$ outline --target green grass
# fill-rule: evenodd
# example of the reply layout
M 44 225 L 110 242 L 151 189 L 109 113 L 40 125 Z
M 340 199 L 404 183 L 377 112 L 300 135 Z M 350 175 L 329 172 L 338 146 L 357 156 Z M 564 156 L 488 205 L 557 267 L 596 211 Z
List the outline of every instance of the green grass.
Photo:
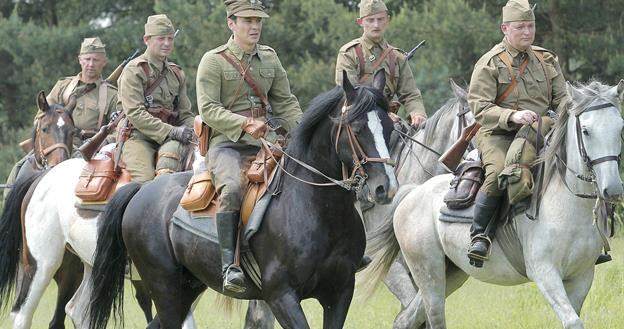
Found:
M 488 328 L 525 329 L 560 328 L 559 320 L 533 283 L 512 287 L 502 287 L 485 284 L 471 279 L 464 286 L 448 299 L 446 311 L 448 328 L 460 329 Z M 594 282 L 583 309 L 582 317 L 587 329 L 624 328 L 624 318 L 621 313 L 624 302 L 624 238 L 615 238 L 612 242 L 614 261 L 598 266 Z M 400 307 L 398 301 L 383 287 L 369 300 L 361 300 L 357 291 L 344 328 L 356 329 L 367 328 L 392 328 L 392 322 Z M 242 303 L 230 313 L 225 312 L 216 293 L 210 291 L 204 295 L 195 312 L 195 317 L 200 328 L 215 329 L 242 328 L 246 308 L 246 304 Z M 53 283 L 48 289 L 35 315 L 32 328 L 46 328 L 53 310 L 56 288 Z M 142 314 L 127 289 L 125 307 L 126 307 L 125 328 L 145 328 L 145 323 Z M 308 300 L 303 303 L 311 328 L 322 328 L 322 311 L 320 305 L 314 300 Z M 0 329 L 10 329 L 11 325 L 7 315 L 0 320 Z M 66 327 L 72 328 L 69 319 Z

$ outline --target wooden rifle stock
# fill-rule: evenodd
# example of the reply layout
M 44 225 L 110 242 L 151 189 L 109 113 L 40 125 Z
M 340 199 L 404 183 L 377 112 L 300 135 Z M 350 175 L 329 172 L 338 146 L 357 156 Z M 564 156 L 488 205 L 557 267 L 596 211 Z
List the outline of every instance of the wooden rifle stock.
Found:
M 462 160 L 465 152 L 471 140 L 476 134 L 481 127 L 481 125 L 477 121 L 472 124 L 464 128 L 460 137 L 439 159 L 439 162 L 443 164 L 446 168 L 454 172 Z
M 122 118 L 126 116 L 123 114 L 119 114 L 115 119 L 108 124 L 101 127 L 99 131 L 92 137 L 83 143 L 78 149 L 84 160 L 88 162 L 99 149 L 106 138 L 116 127 Z
M 111 84 L 116 83 L 120 76 L 125 66 L 133 59 L 138 55 L 139 51 L 137 48 L 134 53 L 127 58 L 104 80 L 107 82 Z

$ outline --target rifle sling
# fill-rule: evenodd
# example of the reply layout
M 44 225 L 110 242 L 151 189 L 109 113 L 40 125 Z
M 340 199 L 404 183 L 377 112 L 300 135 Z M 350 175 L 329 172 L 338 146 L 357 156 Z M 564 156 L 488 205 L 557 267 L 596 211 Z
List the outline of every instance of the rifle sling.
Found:
M 150 96 L 155 89 L 157 87 L 158 87 L 166 75 L 167 69 L 169 67 L 165 62 L 165 65 L 163 69 L 160 73 L 156 80 L 152 82 L 150 82 L 150 74 L 148 64 L 147 62 L 141 62 L 140 65 L 142 68 L 145 74 L 148 81 L 148 82 L 145 89 L 144 90 L 144 97 L 146 97 Z
M 387 56 L 389 60 L 388 64 L 390 79 L 394 81 L 395 70 L 396 64 L 396 55 L 393 50 L 395 49 L 389 45 L 382 53 L 380 57 L 372 64 L 372 72 L 375 72 L 383 63 Z M 360 68 L 359 66 L 359 83 L 364 83 L 369 78 L 371 74 L 365 73 L 365 63 L 362 46 L 360 43 L 355 46 L 356 57 L 357 55 Z
M 270 114 L 268 110 L 270 108 L 268 100 L 265 94 L 257 84 L 249 72 L 248 67 L 245 63 L 240 62 L 240 64 L 236 62 L 229 56 L 224 52 L 220 52 L 220 55 L 234 67 L 241 75 L 257 97 L 259 97 L 265 110 L 267 110 L 267 114 Z

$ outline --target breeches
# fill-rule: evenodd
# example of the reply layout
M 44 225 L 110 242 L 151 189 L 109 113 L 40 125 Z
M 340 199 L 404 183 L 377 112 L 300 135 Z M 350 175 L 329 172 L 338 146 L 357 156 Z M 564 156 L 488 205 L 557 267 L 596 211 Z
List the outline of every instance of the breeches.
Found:
M 134 137 L 132 135 L 124 144 L 121 158 L 125 164 L 127 169 L 131 176 L 133 181 L 142 182 L 151 180 L 158 174 L 178 172 L 183 170 L 187 154 L 188 154 L 189 146 L 173 140 L 168 140 L 161 145 L 149 140 Z
M 498 184 L 498 176 L 504 168 L 505 160 L 507 152 L 514 138 L 514 135 L 491 135 L 484 137 L 477 134 L 477 148 L 479 149 L 480 157 L 484 167 L 485 174 L 485 178 L 480 190 L 491 196 L 502 196 L 504 191 L 499 189 Z
M 209 149 L 206 159 L 210 173 L 212 175 L 216 190 L 220 197 L 220 204 L 218 212 L 239 212 L 241 206 L 243 194 L 242 187 L 242 182 L 247 180 L 245 176 L 245 170 L 254 159 L 260 148 L 256 146 L 229 142 L 217 144 Z

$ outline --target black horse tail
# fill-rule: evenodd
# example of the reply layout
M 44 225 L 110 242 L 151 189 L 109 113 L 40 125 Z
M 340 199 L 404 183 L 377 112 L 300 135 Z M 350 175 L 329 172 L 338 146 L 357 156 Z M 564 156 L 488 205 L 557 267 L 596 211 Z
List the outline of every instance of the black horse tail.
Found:
M 0 310 L 3 312 L 8 305 L 9 297 L 14 290 L 19 267 L 20 253 L 22 249 L 22 238 L 21 211 L 22 201 L 32 185 L 44 172 L 39 172 L 32 175 L 20 178 L 15 182 L 4 203 L 4 207 L 0 220 Z
M 115 314 L 115 319 L 119 318 L 123 325 L 123 304 L 124 278 L 127 261 L 127 251 L 122 235 L 122 219 L 127 206 L 133 197 L 141 187 L 140 183 L 133 182 L 119 189 L 108 203 L 100 219 L 100 226 L 98 230 L 98 235 L 91 278 L 93 288 L 90 302 L 87 310 L 91 329 L 105 329 L 111 314 L 111 309 Z
M 366 254 L 372 258 L 372 262 L 360 275 L 360 282 L 365 285 L 363 288 L 363 294 L 368 297 L 373 294 L 379 282 L 384 278 L 401 249 L 395 235 L 393 223 L 394 214 L 398 206 L 402 201 L 412 190 L 419 185 L 409 184 L 400 187 L 392 202 L 391 208 L 384 219 L 382 224 L 378 226 L 375 230 L 368 232 Z

